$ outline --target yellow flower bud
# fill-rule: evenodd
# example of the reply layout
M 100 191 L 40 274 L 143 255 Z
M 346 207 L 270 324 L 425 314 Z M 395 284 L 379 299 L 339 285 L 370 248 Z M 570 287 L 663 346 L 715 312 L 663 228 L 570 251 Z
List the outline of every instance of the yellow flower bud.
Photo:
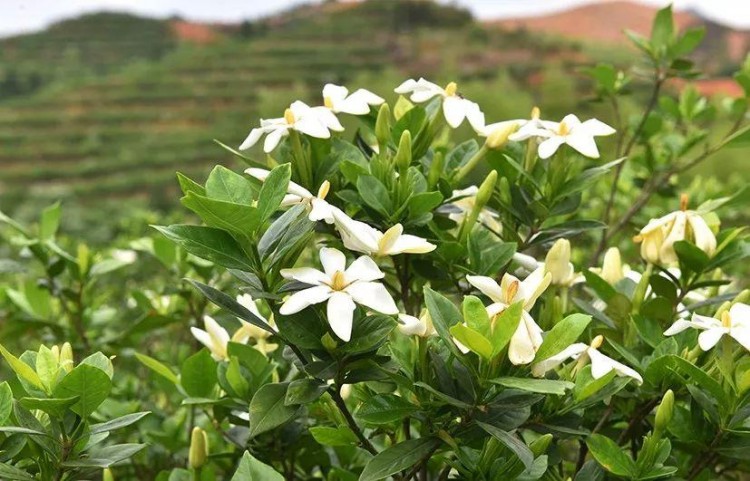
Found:
M 200 469 L 206 464 L 209 452 L 207 435 L 205 431 L 199 427 L 194 427 L 191 436 L 191 442 L 189 450 L 188 462 L 190 469 Z
M 412 160 L 412 144 L 411 133 L 406 129 L 402 134 L 399 142 L 399 146 L 394 159 L 396 165 L 399 170 L 407 170 Z
M 112 472 L 110 468 L 105 468 L 102 473 L 102 481 L 114 481 L 114 477 Z
M 610 284 L 615 284 L 624 278 L 624 271 L 619 248 L 614 247 L 607 250 L 603 260 L 603 264 L 600 275 L 602 278 Z
M 572 265 L 570 261 L 571 249 L 570 242 L 566 239 L 558 239 L 553 245 L 549 251 L 545 259 L 545 270 L 551 274 L 552 278 L 552 284 L 559 285 L 569 285 L 574 274 Z
M 60 364 L 61 368 L 68 372 L 72 370 L 74 366 L 74 358 L 71 344 L 69 342 L 65 342 L 62 346 L 60 353 Z
M 492 149 L 500 149 L 506 145 L 508 141 L 508 137 L 518 129 L 518 124 L 511 122 L 504 126 L 494 130 L 487 136 L 486 145 Z

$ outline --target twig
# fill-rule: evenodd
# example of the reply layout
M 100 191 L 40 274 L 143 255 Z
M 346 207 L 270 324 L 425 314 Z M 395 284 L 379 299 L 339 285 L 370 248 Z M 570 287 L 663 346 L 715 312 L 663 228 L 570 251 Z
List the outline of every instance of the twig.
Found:
M 377 455 L 378 451 L 364 434 L 357 424 L 336 387 L 332 386 L 328 391 L 335 403 L 344 417 L 349 427 L 355 434 L 360 441 L 362 447 L 372 454 Z

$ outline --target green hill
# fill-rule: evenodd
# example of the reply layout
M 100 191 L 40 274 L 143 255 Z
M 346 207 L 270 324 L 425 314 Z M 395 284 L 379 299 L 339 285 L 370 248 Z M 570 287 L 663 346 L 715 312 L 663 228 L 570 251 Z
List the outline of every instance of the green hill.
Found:
M 140 199 L 149 207 L 166 208 L 175 205 L 174 172 L 179 170 L 198 175 L 218 160 L 227 161 L 222 150 L 212 143 L 214 137 L 236 146 L 259 116 L 277 116 L 294 97 L 320 103 L 320 88 L 327 82 L 363 84 L 385 95 L 407 75 L 445 76 L 457 72 L 459 80 L 484 82 L 511 76 L 522 78 L 551 58 L 560 59 L 565 47 L 537 42 L 527 36 L 482 29 L 465 11 L 428 2 L 413 1 L 369 2 L 358 4 L 333 4 L 303 7 L 232 31 L 205 45 L 180 44 L 174 46 L 162 35 L 167 23 L 140 19 L 160 41 L 152 45 L 152 36 L 134 36 L 153 49 L 142 53 L 142 61 L 98 77 L 54 82 L 34 95 L 19 96 L 0 104 L 0 191 L 3 210 L 11 212 L 61 198 L 68 203 L 101 208 L 105 200 L 114 200 L 121 209 L 123 199 Z M 119 49 L 110 49 L 106 40 L 82 40 L 80 50 L 99 45 L 81 59 L 106 71 L 133 52 L 140 52 L 138 45 L 122 41 L 120 33 L 113 32 Z M 73 39 L 77 24 L 88 33 L 89 17 L 51 28 L 33 38 L 40 45 L 47 45 L 64 32 Z M 46 47 L 33 51 L 31 37 L 23 42 L 29 64 L 53 62 Z M 487 83 L 474 86 L 475 93 L 487 90 Z M 517 114 L 528 110 L 528 99 Z

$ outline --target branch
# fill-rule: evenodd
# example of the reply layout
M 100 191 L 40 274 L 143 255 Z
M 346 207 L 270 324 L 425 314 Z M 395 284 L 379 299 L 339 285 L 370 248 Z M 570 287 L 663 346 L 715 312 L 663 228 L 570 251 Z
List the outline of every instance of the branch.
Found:
M 372 454 L 377 455 L 378 451 L 364 434 L 354 419 L 339 391 L 334 385 L 328 391 L 336 405 L 344 417 L 349 427 L 355 434 L 360 441 L 362 447 Z

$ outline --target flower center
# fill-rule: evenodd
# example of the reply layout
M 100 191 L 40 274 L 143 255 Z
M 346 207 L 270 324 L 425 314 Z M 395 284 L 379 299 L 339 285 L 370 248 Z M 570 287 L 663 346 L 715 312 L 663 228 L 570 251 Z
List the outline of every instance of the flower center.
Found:
M 452 96 L 456 95 L 457 89 L 457 84 L 454 82 L 450 82 L 445 88 L 445 92 L 447 96 Z
M 345 277 L 344 272 L 340 271 L 336 271 L 332 277 L 332 281 L 330 287 L 336 291 L 340 291 L 347 287 L 347 283 Z
M 333 102 L 329 96 L 325 96 L 324 99 L 324 106 L 329 109 L 333 109 Z
M 603 343 L 604 339 L 602 335 L 597 335 L 592 341 L 590 345 L 591 348 L 598 349 Z
M 727 328 L 731 328 L 732 326 L 730 313 L 726 311 L 724 312 L 723 312 L 721 317 L 722 327 Z
M 563 121 L 564 122 L 560 122 L 558 129 L 558 134 L 561 136 L 565 136 L 569 134 L 570 133 L 570 129 L 568 125 Z
M 685 211 L 687 210 L 688 204 L 688 198 L 687 194 L 683 193 L 680 197 L 680 210 L 684 212 Z
M 318 191 L 317 197 L 322 200 L 324 200 L 329 192 L 330 188 L 330 182 L 326 179 L 321 185 Z
M 517 281 L 513 281 L 508 285 L 505 297 L 505 303 L 509 305 L 512 304 L 518 292 L 520 287 L 520 283 L 516 280 Z
M 287 124 L 292 125 L 295 123 L 295 118 L 294 113 L 290 110 L 292 109 L 286 109 L 284 113 L 284 118 Z

